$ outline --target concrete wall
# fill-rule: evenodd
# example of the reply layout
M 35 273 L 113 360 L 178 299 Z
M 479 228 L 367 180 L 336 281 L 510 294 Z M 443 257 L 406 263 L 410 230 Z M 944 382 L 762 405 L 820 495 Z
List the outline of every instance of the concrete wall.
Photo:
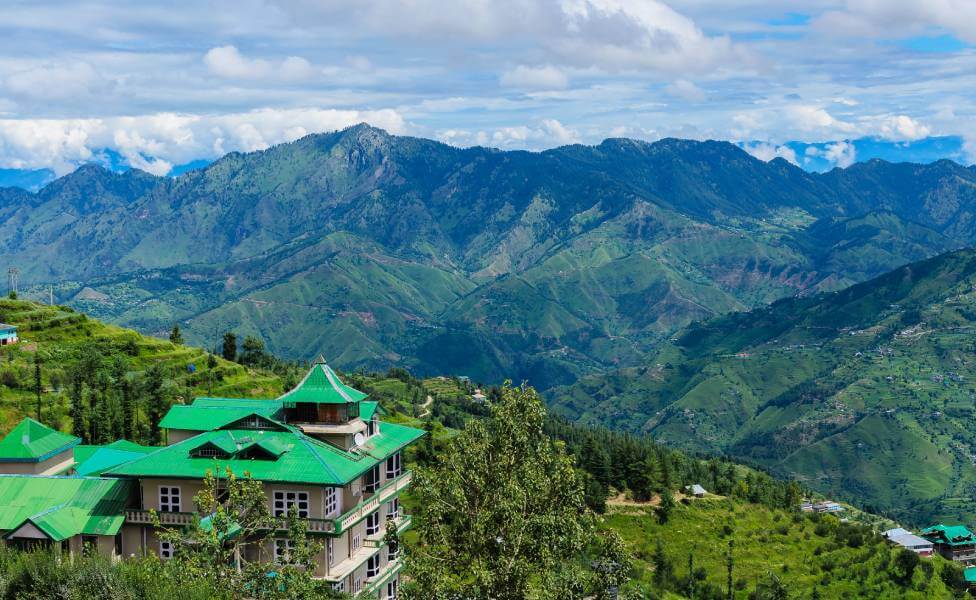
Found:
M 74 464 L 73 449 L 68 449 L 49 458 L 43 461 L 37 462 L 4 462 L 0 461 L 0 473 L 5 474 L 53 475 L 65 471 Z

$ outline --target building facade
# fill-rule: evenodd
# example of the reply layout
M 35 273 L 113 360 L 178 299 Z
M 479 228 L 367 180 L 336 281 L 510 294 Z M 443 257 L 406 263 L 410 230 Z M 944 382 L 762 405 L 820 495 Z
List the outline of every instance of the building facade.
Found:
M 920 536 L 933 543 L 935 551 L 946 559 L 961 563 L 967 566 L 976 564 L 976 536 L 963 525 L 948 526 L 940 524 L 924 529 Z
M 150 513 L 155 510 L 162 526 L 179 527 L 194 522 L 194 497 L 202 490 L 207 473 L 221 474 L 228 468 L 238 475 L 245 473 L 262 482 L 272 515 L 286 518 L 292 510 L 307 523 L 308 534 L 321 540 L 323 547 L 314 562 L 314 577 L 330 582 L 335 589 L 363 597 L 396 598 L 402 561 L 397 549 L 384 542 L 389 521 L 401 532 L 410 526 L 410 517 L 400 508 L 399 495 L 411 484 L 411 473 L 403 467 L 403 450 L 424 435 L 422 430 L 381 421 L 381 408 L 362 393 L 344 384 L 324 360 L 318 359 L 296 388 L 273 400 L 198 398 L 192 404 L 173 406 L 160 424 L 166 431 L 168 446 L 149 448 L 123 441 L 104 447 L 78 446 L 68 476 L 49 479 L 64 481 L 118 481 L 128 495 L 111 527 L 103 528 L 111 542 L 94 540 L 106 555 L 124 557 L 155 555 L 167 561 L 175 550 L 159 537 Z M 281 530 L 282 537 L 271 536 L 263 547 L 251 548 L 244 560 L 273 562 L 287 560 L 289 541 Z M 0 529 L 8 539 L 16 539 L 16 518 L 0 522 Z M 0 513 L 3 507 L 4 477 L 0 476 Z M 37 503 L 24 514 L 46 509 Z M 83 532 L 78 532 L 76 545 L 81 548 Z

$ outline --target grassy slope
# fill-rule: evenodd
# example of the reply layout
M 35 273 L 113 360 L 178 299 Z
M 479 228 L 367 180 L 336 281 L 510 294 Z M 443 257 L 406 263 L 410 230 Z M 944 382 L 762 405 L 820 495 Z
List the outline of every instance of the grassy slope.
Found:
M 0 303 L 0 321 L 18 326 L 21 343 L 0 348 L 0 434 L 9 430 L 26 414 L 34 415 L 35 406 L 33 362 L 35 355 L 41 355 L 44 393 L 42 399 L 45 420 L 52 419 L 67 428 L 66 370 L 78 360 L 85 347 L 96 347 L 101 355 L 121 354 L 128 358 L 130 375 L 136 375 L 155 363 L 161 363 L 175 393 L 185 398 L 208 393 L 208 373 L 206 355 L 204 350 L 142 335 L 134 331 L 103 323 L 67 308 L 22 301 L 3 299 Z M 273 397 L 281 394 L 282 382 L 272 374 L 248 370 L 240 365 L 219 359 L 214 370 L 215 381 L 209 391 L 216 396 Z M 196 374 L 188 373 L 188 364 L 196 365 Z
M 976 518 L 976 472 L 972 458 L 976 453 L 976 346 L 970 341 L 976 326 L 976 251 L 961 251 L 900 269 L 886 276 L 838 293 L 785 301 L 745 314 L 728 316 L 687 329 L 680 339 L 662 349 L 649 366 L 590 379 L 556 394 L 558 409 L 576 418 L 649 432 L 659 439 L 686 447 L 731 453 L 796 476 L 815 488 L 888 511 L 910 521 Z
M 871 537 L 858 549 L 837 542 L 831 534 L 818 535 L 816 524 L 810 519 L 752 504 L 732 504 L 722 499 L 702 499 L 686 505 L 679 504 L 666 525 L 660 525 L 649 508 L 631 507 L 613 507 L 604 519 L 604 526 L 617 531 L 637 558 L 638 586 L 650 591 L 653 574 L 652 560 L 658 539 L 662 541 L 667 556 L 674 563 L 676 575 L 680 578 L 688 574 L 688 553 L 694 552 L 695 568 L 705 568 L 708 583 L 726 590 L 728 539 L 734 539 L 734 577 L 737 599 L 747 599 L 757 583 L 771 573 L 779 577 L 796 597 L 808 598 L 814 587 L 818 587 L 822 598 L 952 598 L 937 574 L 946 562 L 938 556 L 927 560 L 934 568 L 932 577 L 927 577 L 922 569 L 917 569 L 911 584 L 904 587 L 894 584 L 886 571 L 895 553 L 877 537 Z

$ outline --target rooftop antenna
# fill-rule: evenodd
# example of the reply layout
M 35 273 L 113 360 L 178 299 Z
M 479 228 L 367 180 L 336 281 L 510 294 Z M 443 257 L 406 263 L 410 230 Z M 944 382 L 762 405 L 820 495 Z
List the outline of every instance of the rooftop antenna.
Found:
M 18 285 L 19 269 L 16 267 L 9 267 L 8 270 L 8 292 L 13 292 L 15 295 L 18 291 Z

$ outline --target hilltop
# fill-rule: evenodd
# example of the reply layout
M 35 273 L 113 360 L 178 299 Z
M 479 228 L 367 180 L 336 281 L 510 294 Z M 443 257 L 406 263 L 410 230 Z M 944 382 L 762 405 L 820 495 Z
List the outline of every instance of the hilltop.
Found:
M 909 262 L 976 242 L 976 172 L 948 161 L 918 165 L 873 161 L 821 175 L 808 173 L 782 160 L 762 162 L 732 144 L 710 141 L 609 139 L 596 146 L 573 145 L 538 153 L 474 148 L 460 149 L 429 140 L 394 136 L 363 124 L 338 132 L 312 135 L 259 152 L 230 154 L 202 169 L 165 179 L 134 170 L 119 174 L 89 165 L 34 192 L 0 189 L 0 259 L 21 269 L 23 283 L 52 284 L 59 300 L 104 319 L 159 335 L 180 321 L 192 342 L 209 346 L 223 329 L 260 336 L 275 355 L 301 359 L 316 347 L 345 369 L 403 366 L 420 373 L 461 373 L 483 381 L 527 379 L 543 389 L 608 369 L 640 365 L 657 344 L 688 323 L 755 307 L 785 296 L 840 289 Z
M 751 312 L 732 314 L 688 326 L 650 357 L 644 366 L 586 378 L 575 385 L 553 391 L 555 410 L 580 422 L 599 422 L 652 435 L 655 439 L 682 448 L 723 453 L 798 479 L 808 486 L 915 524 L 942 519 L 972 521 L 976 515 L 976 499 L 971 491 L 976 480 L 976 347 L 971 339 L 976 329 L 976 250 L 962 250 L 899 268 L 885 275 L 838 292 L 782 300 Z

